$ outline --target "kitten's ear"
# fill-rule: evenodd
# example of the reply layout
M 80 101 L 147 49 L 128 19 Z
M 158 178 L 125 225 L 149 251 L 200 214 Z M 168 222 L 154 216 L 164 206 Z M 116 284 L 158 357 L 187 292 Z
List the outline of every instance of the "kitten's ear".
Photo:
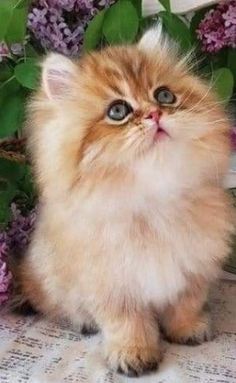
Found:
M 77 70 L 76 65 L 68 58 L 59 54 L 51 53 L 45 60 L 43 64 L 42 77 L 42 83 L 43 89 L 50 100 L 59 100 L 64 98 L 71 93 L 71 87 L 73 83 Z
M 140 49 L 150 53 L 158 49 L 158 50 L 167 48 L 169 44 L 169 41 L 166 35 L 163 31 L 162 25 L 159 21 L 156 25 L 146 31 L 139 41 L 138 45 Z

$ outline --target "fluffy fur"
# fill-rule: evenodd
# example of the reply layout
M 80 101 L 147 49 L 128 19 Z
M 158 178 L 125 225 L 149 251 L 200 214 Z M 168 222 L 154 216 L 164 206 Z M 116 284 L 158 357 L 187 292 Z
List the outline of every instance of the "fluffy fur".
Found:
M 184 343 L 199 343 L 211 337 L 208 314 L 203 310 L 209 284 L 216 279 L 222 263 L 228 252 L 228 240 L 232 228 L 227 197 L 222 187 L 222 180 L 228 165 L 229 149 L 228 133 L 229 125 L 226 115 L 208 85 L 191 73 L 187 59 L 180 58 L 176 47 L 163 36 L 160 29 L 147 32 L 137 45 L 112 47 L 86 55 L 76 62 L 55 54 L 49 55 L 44 62 L 41 88 L 30 104 L 28 128 L 29 143 L 40 193 L 40 215 L 29 251 L 20 268 L 20 275 L 23 292 L 36 308 L 46 314 L 69 317 L 76 325 L 101 328 L 104 336 L 104 352 L 110 366 L 128 375 L 138 375 L 157 367 L 161 355 L 158 322 L 169 340 Z M 124 99 L 132 105 L 134 112 L 121 124 L 113 123 L 105 116 L 108 105 L 116 99 Z M 155 109 L 161 111 L 161 124 L 170 136 L 155 142 L 153 128 L 144 117 Z M 159 106 L 153 97 L 154 89 L 165 85 L 178 97 L 176 106 Z

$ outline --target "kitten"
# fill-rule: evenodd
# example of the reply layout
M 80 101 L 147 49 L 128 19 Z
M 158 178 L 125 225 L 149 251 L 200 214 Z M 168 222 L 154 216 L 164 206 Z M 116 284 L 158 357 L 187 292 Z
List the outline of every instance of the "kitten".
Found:
M 36 309 L 54 316 L 65 316 L 81 327 L 94 328 L 98 326 L 102 331 L 104 339 L 104 354 L 110 366 L 129 376 L 138 375 L 157 368 L 161 353 L 158 322 L 169 341 L 186 344 L 198 344 L 212 338 L 209 315 L 203 308 L 206 301 L 209 284 L 216 279 L 222 263 L 228 252 L 228 239 L 232 229 L 229 202 L 222 186 L 222 180 L 228 166 L 229 148 L 228 132 L 230 123 L 210 87 L 190 72 L 187 59 L 180 58 L 174 43 L 167 40 L 158 27 L 146 32 L 138 44 L 131 46 L 109 47 L 101 51 L 87 54 L 77 62 L 56 54 L 51 54 L 44 60 L 41 89 L 31 102 L 28 126 L 29 143 L 40 193 L 40 214 L 29 252 L 22 263 L 20 272 L 23 291 Z

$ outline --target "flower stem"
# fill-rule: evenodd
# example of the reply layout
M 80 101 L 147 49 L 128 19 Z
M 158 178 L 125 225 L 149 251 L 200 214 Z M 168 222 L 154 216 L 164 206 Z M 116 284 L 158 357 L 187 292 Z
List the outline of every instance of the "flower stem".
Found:
M 0 89 L 1 89 L 7 84 L 12 81 L 15 77 L 15 75 L 12 76 L 7 80 L 1 84 Z

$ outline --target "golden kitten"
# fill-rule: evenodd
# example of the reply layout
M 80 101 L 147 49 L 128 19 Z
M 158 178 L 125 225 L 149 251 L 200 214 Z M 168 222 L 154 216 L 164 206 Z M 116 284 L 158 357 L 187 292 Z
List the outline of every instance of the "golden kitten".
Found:
M 55 316 L 66 316 L 74 323 L 92 329 L 98 325 L 104 335 L 104 354 L 110 366 L 130 376 L 141 374 L 157 368 L 161 354 L 158 322 L 169 341 L 187 344 L 198 344 L 211 338 L 210 318 L 203 308 L 206 301 L 208 286 L 217 277 L 221 264 L 228 252 L 228 243 L 231 226 L 228 200 L 222 186 L 222 180 L 228 165 L 229 149 L 228 131 L 229 125 L 226 115 L 208 85 L 191 73 L 187 60 L 180 57 L 174 43 L 169 41 L 158 27 L 146 32 L 139 43 L 131 46 L 108 47 L 100 52 L 91 53 L 76 61 L 52 53 L 44 60 L 41 88 L 31 102 L 28 127 L 29 143 L 40 193 L 40 214 L 29 251 L 21 266 L 21 281 L 24 294 L 37 310 Z

